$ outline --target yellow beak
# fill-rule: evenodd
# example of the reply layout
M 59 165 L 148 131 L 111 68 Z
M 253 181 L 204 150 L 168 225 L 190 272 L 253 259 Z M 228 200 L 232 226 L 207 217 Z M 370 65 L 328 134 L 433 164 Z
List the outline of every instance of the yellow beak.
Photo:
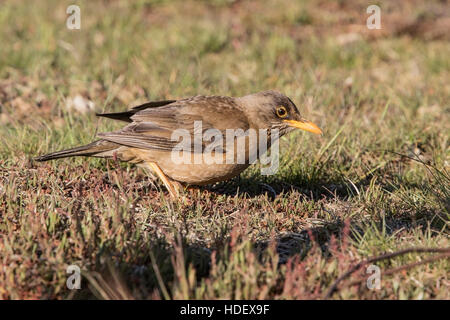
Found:
M 322 131 L 318 126 L 311 122 L 306 120 L 299 120 L 301 121 L 293 120 L 282 120 L 290 126 L 317 134 L 322 134 Z

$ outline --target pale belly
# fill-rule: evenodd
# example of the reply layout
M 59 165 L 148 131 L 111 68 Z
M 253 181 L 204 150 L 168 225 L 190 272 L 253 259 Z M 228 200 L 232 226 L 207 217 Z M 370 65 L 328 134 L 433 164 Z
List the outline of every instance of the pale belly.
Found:
M 181 182 L 193 185 L 204 185 L 227 180 L 237 176 L 249 166 L 248 164 L 186 164 L 174 166 L 169 163 L 158 163 L 163 172 L 172 179 Z
M 149 152 L 144 156 L 142 151 L 140 151 L 140 159 L 146 158 L 146 161 L 155 162 L 168 177 L 179 182 L 192 185 L 204 185 L 227 180 L 232 178 L 238 175 L 250 165 L 249 163 L 231 163 L 227 164 L 225 160 L 221 163 L 205 163 L 205 161 L 192 161 L 185 161 L 182 163 L 173 159 L 170 152 L 153 151 Z

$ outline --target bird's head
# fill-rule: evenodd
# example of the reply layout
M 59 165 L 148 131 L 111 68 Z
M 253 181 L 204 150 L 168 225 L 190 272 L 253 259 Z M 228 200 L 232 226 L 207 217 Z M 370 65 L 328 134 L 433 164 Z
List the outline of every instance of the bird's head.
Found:
M 269 90 L 271 91 L 264 91 L 239 98 L 242 102 L 244 111 L 247 115 L 250 122 L 258 129 L 279 129 L 281 135 L 282 135 L 296 128 L 311 132 L 317 134 L 321 134 L 322 132 L 318 126 L 302 117 L 296 105 L 285 95 L 276 91 Z

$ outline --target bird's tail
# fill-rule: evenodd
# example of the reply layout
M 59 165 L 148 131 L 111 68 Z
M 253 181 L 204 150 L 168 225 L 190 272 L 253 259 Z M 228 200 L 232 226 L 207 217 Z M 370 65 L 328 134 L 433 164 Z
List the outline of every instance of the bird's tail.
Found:
M 105 157 L 112 157 L 114 150 L 120 146 L 108 141 L 102 140 L 98 140 L 86 145 L 64 150 L 55 152 L 40 156 L 34 158 L 35 161 L 46 161 L 54 159 L 76 156 L 82 156 Z

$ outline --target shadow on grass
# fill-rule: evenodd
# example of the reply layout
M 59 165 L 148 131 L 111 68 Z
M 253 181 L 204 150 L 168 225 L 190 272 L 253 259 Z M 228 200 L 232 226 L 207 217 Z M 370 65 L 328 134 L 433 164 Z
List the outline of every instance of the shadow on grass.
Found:
M 251 198 L 266 195 L 273 201 L 278 194 L 288 194 L 293 191 L 299 192 L 309 200 L 326 199 L 338 199 L 343 201 L 356 194 L 350 183 L 342 177 L 338 178 L 329 178 L 325 179 L 320 177 L 309 179 L 302 175 L 293 175 L 286 179 L 275 175 L 267 178 L 262 176 L 255 175 L 250 177 L 237 177 L 225 182 L 219 183 L 215 185 L 205 188 L 213 193 L 231 196 L 238 194 L 243 194 Z

